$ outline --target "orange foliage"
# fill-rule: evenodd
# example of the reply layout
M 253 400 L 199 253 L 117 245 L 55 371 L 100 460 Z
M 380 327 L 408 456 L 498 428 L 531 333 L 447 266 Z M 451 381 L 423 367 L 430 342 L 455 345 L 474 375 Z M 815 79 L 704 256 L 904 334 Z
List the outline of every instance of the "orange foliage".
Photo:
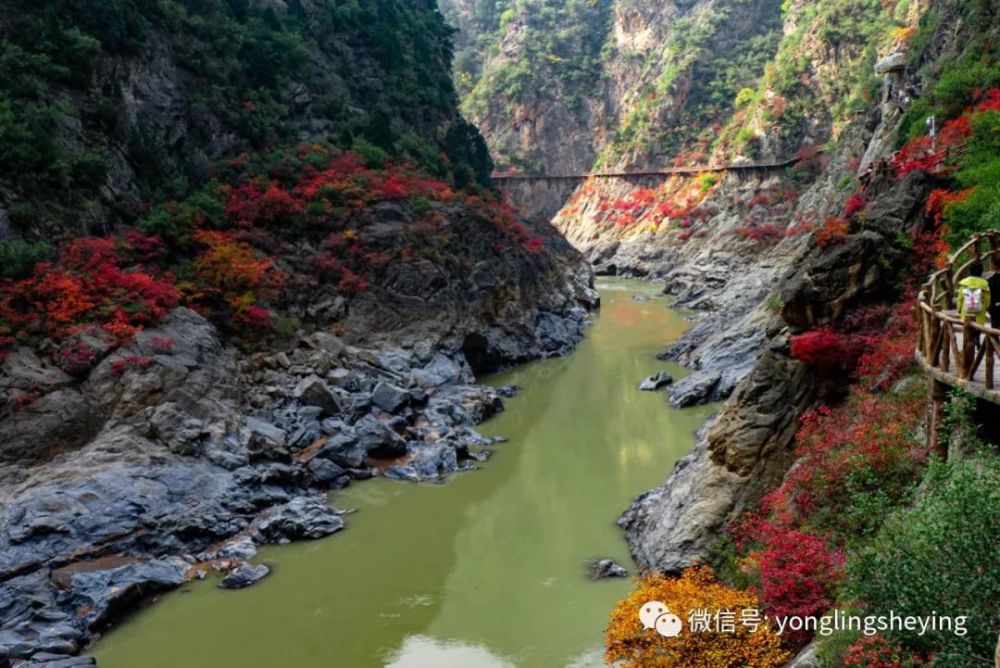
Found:
M 843 241 L 849 230 L 847 222 L 841 218 L 833 216 L 827 216 L 822 226 L 814 232 L 815 239 L 818 246 L 823 247 Z
M 753 591 L 732 589 L 717 580 L 709 567 L 686 569 L 678 579 L 656 573 L 640 579 L 635 590 L 615 606 L 607 632 L 605 658 L 610 663 L 620 660 L 625 667 L 716 668 L 774 668 L 783 665 L 791 655 L 782 648 L 779 635 L 761 616 L 760 625 L 754 626 L 743 622 L 744 610 L 757 612 L 762 606 Z M 652 629 L 644 629 L 638 615 L 641 606 L 652 599 L 664 603 L 671 613 L 681 618 L 685 628 L 676 638 L 664 638 Z M 713 616 L 720 612 L 735 614 L 735 624 L 729 629 L 715 633 L 715 621 L 711 622 L 713 631 L 692 631 L 689 620 L 705 611 Z

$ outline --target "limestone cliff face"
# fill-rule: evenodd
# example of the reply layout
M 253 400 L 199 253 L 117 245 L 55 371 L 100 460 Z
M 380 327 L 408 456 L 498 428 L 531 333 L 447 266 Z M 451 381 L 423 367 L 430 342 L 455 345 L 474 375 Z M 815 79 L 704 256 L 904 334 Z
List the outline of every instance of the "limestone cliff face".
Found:
M 810 2 L 791 0 L 781 10 L 765 3 L 615 3 L 607 30 L 608 50 L 596 96 L 602 121 L 593 134 L 595 164 L 629 167 L 676 164 L 749 163 L 796 158 L 789 168 L 752 176 L 706 174 L 653 180 L 593 180 L 580 185 L 554 217 L 554 224 L 604 272 L 643 275 L 663 281 L 678 305 L 701 311 L 698 324 L 666 354 L 695 370 L 669 391 L 674 405 L 731 397 L 662 486 L 636 499 L 620 520 L 639 564 L 675 571 L 707 553 L 722 526 L 780 481 L 794 461 L 792 440 L 799 415 L 815 401 L 821 389 L 813 375 L 788 353 L 788 336 L 804 328 L 834 324 L 851 307 L 890 297 L 896 271 L 897 237 L 923 225 L 921 206 L 928 185 L 919 179 L 859 181 L 859 174 L 894 151 L 896 126 L 925 81 L 925 65 L 949 51 L 962 51 L 960 14 L 948 8 L 934 37 L 909 54 L 904 40 L 909 28 L 915 28 L 930 3 Z M 474 89 L 464 97 L 466 106 L 492 146 L 529 114 L 502 116 L 512 106 L 480 107 Z M 846 199 L 862 187 L 870 205 L 864 218 L 849 222 L 845 243 L 818 248 L 812 232 L 845 217 Z M 749 57 L 736 85 L 727 89 L 704 71 L 715 55 L 738 61 L 735 43 L 757 40 L 762 54 Z M 627 60 L 628 53 L 661 53 L 650 71 Z M 715 106 L 700 104 L 706 91 L 728 95 Z M 490 82 L 491 64 L 486 60 L 477 85 Z M 512 41 L 494 58 L 513 58 Z M 567 129 L 570 137 L 584 124 L 577 122 Z M 656 76 L 670 85 L 657 91 Z M 544 145 L 546 133 L 534 135 Z

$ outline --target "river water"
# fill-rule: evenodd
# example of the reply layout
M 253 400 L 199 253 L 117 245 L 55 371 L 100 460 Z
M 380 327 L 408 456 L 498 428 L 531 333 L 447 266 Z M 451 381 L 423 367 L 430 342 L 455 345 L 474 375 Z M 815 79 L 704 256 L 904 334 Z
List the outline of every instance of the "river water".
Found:
M 328 539 L 264 548 L 258 558 L 272 566 L 272 574 L 246 591 L 217 589 L 217 579 L 192 583 L 133 616 L 102 639 L 93 651 L 102 668 L 308 668 L 332 667 L 456 668 L 600 666 L 602 636 L 611 607 L 630 590 L 628 580 L 589 581 L 584 570 L 588 558 L 609 557 L 633 568 L 616 519 L 634 496 L 660 483 L 691 444 L 711 408 L 669 409 L 663 393 L 638 392 L 637 383 L 661 368 L 681 376 L 680 368 L 653 358 L 689 326 L 678 313 L 668 310 L 653 286 L 636 281 L 608 280 L 599 283 L 604 305 L 586 339 L 571 357 L 535 362 L 483 380 L 490 383 L 519 385 L 522 393 L 507 402 L 508 410 L 480 427 L 483 434 L 509 437 L 478 471 L 460 474 L 443 485 L 419 485 L 382 479 L 359 483 L 332 495 L 333 505 L 360 509 L 347 517 L 348 529 Z

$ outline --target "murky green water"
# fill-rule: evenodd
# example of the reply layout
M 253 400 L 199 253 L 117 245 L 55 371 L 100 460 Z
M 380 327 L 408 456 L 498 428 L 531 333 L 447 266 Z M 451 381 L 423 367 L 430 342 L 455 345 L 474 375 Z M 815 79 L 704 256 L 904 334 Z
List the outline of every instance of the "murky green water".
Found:
M 632 566 L 615 519 L 633 496 L 661 482 L 676 460 L 693 444 L 693 433 L 709 414 L 707 408 L 679 411 L 667 408 L 663 394 L 637 391 L 641 378 L 660 369 L 678 370 L 652 357 L 687 327 L 659 298 L 639 304 L 633 294 L 655 295 L 655 290 L 639 282 L 609 281 L 602 284 L 603 309 L 588 337 L 570 358 L 537 362 L 489 379 L 489 383 L 515 383 L 524 389 L 503 414 L 482 427 L 483 434 L 502 434 L 510 438 L 479 471 L 459 475 L 445 485 L 420 485 L 382 480 L 363 482 L 333 496 L 335 506 L 358 506 L 345 531 L 326 540 L 263 549 L 260 558 L 273 567 L 273 574 L 248 590 L 224 591 L 210 581 L 192 584 L 133 617 L 100 641 L 94 652 L 102 668 L 296 668 L 388 666 L 414 668 L 554 667 L 601 665 L 601 639 L 610 607 L 630 588 L 625 580 L 589 581 L 583 563 L 590 557 L 610 557 Z

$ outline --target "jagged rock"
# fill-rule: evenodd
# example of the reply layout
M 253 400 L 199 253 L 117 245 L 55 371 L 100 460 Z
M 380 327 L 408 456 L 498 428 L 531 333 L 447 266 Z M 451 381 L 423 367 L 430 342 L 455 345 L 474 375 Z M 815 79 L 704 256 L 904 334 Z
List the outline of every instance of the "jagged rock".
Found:
M 30 660 L 17 664 L 13 668 L 88 668 L 96 666 L 96 661 L 93 657 L 83 656 L 66 656 L 44 652 L 34 654 Z
M 662 371 L 643 380 L 639 385 L 639 389 L 643 391 L 655 391 L 673 383 L 674 381 L 673 377 L 669 374 Z
M 442 475 L 460 470 L 457 450 L 451 445 L 443 442 L 429 445 L 423 445 L 413 444 L 413 454 L 405 464 L 396 464 L 389 467 L 384 473 L 385 477 L 418 482 L 440 480 Z
M 676 408 L 682 408 L 714 401 L 719 398 L 718 389 L 721 373 L 713 370 L 702 370 L 694 373 L 670 385 L 668 389 L 669 403 Z
M 42 360 L 29 348 L 22 347 L 8 354 L 0 368 L 0 390 L 9 389 L 18 389 L 39 392 L 47 392 L 70 383 L 73 379 L 61 370 Z
M 899 71 L 905 68 L 907 58 L 907 54 L 901 50 L 888 55 L 877 61 L 874 67 L 875 74 L 883 75 L 890 72 Z
M 307 468 L 317 482 L 326 485 L 330 485 L 345 475 L 345 470 L 331 460 L 320 457 L 315 457 L 309 463 Z
M 89 628 L 94 628 L 104 623 L 117 612 L 156 592 L 174 588 L 184 583 L 190 567 L 189 563 L 178 557 L 138 561 L 102 570 L 75 570 L 78 566 L 68 567 L 62 572 L 53 572 L 53 580 L 64 581 L 70 593 L 72 604 L 78 611 L 78 619 Z
M 819 658 L 818 653 L 821 646 L 819 640 L 813 640 L 782 668 L 822 668 L 827 664 Z
M 257 553 L 257 546 L 249 536 L 243 535 L 225 542 L 222 546 L 217 549 L 204 552 L 197 556 L 198 560 L 203 561 L 234 559 L 243 561 L 247 561 L 253 558 Z
M 324 351 L 335 357 L 341 356 L 345 348 L 344 342 L 338 337 L 327 332 L 320 331 L 312 334 L 303 340 L 304 344 L 316 350 Z
M 365 417 L 353 426 L 357 435 L 357 445 L 372 457 L 398 457 L 407 453 L 407 441 L 385 423 L 370 415 Z
M 408 404 L 411 399 L 407 391 L 389 383 L 383 382 L 379 382 L 375 387 L 371 395 L 371 402 L 387 413 L 395 413 Z
M 0 422 L 0 462 L 11 462 L 25 465 L 35 463 L 48 458 L 53 453 L 63 450 L 76 448 L 95 436 L 100 427 L 100 418 L 92 402 L 88 401 L 79 391 L 65 387 L 45 394 Z
M 590 562 L 591 575 L 593 579 L 600 579 L 612 577 L 627 577 L 629 571 L 613 560 L 609 559 L 598 559 Z
M 302 496 L 293 499 L 287 503 L 269 510 L 254 522 L 253 530 L 262 542 L 284 542 L 305 538 L 314 539 L 329 535 L 344 528 L 344 522 L 326 502 L 324 498 Z
M 286 432 L 275 425 L 260 418 L 254 417 L 247 417 L 245 423 L 245 441 L 248 452 L 256 458 L 273 459 L 283 457 L 287 452 L 285 448 L 286 444 Z
M 321 377 L 314 375 L 310 375 L 299 383 L 292 394 L 303 404 L 309 406 L 316 406 L 322 409 L 322 417 L 334 415 L 340 412 L 341 408 L 335 396 Z
M 270 568 L 264 564 L 259 564 L 255 565 L 247 563 L 243 563 L 234 570 L 227 574 L 219 585 L 220 588 L 229 589 L 241 589 L 252 585 L 262 579 L 270 573 Z
M 177 404 L 170 402 L 157 406 L 150 420 L 151 434 L 163 441 L 172 452 L 182 455 L 192 455 L 197 453 L 200 442 L 205 430 L 203 422 L 181 411 Z

